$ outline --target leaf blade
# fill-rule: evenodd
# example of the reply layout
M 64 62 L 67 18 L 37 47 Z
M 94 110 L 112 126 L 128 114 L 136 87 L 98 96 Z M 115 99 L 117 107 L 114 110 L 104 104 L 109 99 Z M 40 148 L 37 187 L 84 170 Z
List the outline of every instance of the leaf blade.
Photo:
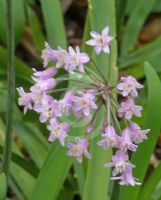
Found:
M 55 143 L 51 148 L 49 152 L 49 154 L 44 166 L 43 167 L 37 180 L 29 200 L 56 200 L 62 185 L 67 175 L 69 169 L 72 163 L 72 160 L 68 157 L 66 155 L 66 149 L 59 147 L 54 151 L 52 150 L 55 149 Z

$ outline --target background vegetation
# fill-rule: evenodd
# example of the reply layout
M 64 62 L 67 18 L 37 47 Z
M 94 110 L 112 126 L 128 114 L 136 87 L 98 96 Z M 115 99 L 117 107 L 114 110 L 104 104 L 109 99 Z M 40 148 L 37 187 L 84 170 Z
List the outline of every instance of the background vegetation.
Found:
M 143 182 L 143 186 L 131 187 L 113 186 L 113 182 L 109 181 L 110 171 L 103 168 L 103 164 L 111 159 L 112 151 L 104 152 L 96 147 L 94 139 L 91 143 L 90 149 L 93 159 L 89 161 L 86 160 L 83 165 L 80 165 L 72 159 L 66 156 L 66 149 L 61 148 L 58 143 L 49 144 L 47 140 L 48 132 L 43 125 L 38 122 L 38 117 L 31 111 L 25 117 L 17 104 L 17 92 L 14 105 L 14 124 L 12 157 L 9 180 L 8 199 L 51 200 L 105 200 L 112 199 L 125 200 L 130 198 L 132 200 L 161 200 L 161 165 L 159 160 L 161 157 L 161 139 L 158 140 L 161 126 L 161 84 L 160 80 L 161 74 L 161 0 L 89 0 L 88 2 L 84 0 L 38 0 L 15 0 L 13 3 L 13 12 L 15 40 L 15 63 L 16 87 L 23 86 L 27 91 L 32 83 L 30 77 L 32 73 L 31 68 L 38 66 L 37 70 L 42 68 L 41 52 L 44 47 L 44 41 L 48 41 L 53 48 L 61 47 L 66 49 L 68 44 L 74 46 L 81 45 L 82 50 L 92 54 L 91 48 L 87 47 L 83 42 L 90 38 L 89 33 L 92 29 L 100 32 L 104 26 L 108 25 L 110 28 L 110 35 L 116 36 L 112 44 L 112 53 L 109 60 L 103 55 L 97 61 L 104 73 L 108 75 L 108 67 L 112 68 L 111 82 L 115 82 L 120 74 L 123 75 L 131 74 L 144 84 L 144 88 L 138 101 L 143 106 L 144 110 L 143 117 L 137 122 L 144 128 L 150 128 L 149 139 L 139 146 L 138 151 L 132 155 L 131 161 L 137 166 L 134 171 L 134 175 Z M 0 20 L 0 152 L 1 158 L 3 150 L 6 125 L 7 61 L 6 41 L 7 35 L 6 0 L 0 0 L 0 11 L 1 15 Z M 5 177 L 2 172 L 0 175 L 0 199 L 2 199 L 5 192 Z M 83 128 L 74 128 L 79 134 L 83 134 Z

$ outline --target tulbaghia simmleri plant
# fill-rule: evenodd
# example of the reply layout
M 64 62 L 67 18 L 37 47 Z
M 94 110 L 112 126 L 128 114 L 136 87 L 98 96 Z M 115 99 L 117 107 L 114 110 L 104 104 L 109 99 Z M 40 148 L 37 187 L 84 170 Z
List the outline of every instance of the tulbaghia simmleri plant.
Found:
M 55 66 L 51 66 L 42 71 L 33 70 L 33 74 L 32 78 L 35 83 L 30 89 L 30 92 L 26 93 L 21 86 L 17 89 L 20 96 L 18 100 L 19 105 L 24 107 L 24 113 L 31 109 L 38 113 L 40 122 L 45 124 L 50 133 L 48 140 L 51 142 L 58 140 L 63 147 L 66 146 L 68 150 L 67 153 L 68 156 L 73 156 L 81 163 L 84 155 L 87 158 L 92 159 L 92 158 L 88 150 L 89 140 L 94 130 L 94 125 L 99 109 L 104 104 L 105 112 L 103 121 L 103 125 L 100 131 L 102 139 L 96 143 L 105 150 L 112 147 L 115 153 L 112 157 L 111 163 L 105 164 L 105 167 L 113 169 L 111 179 L 115 180 L 117 179 L 121 185 L 132 185 L 132 186 L 140 184 L 132 174 L 132 169 L 136 166 L 129 162 L 129 152 L 137 151 L 137 145 L 147 138 L 147 134 L 150 130 L 142 130 L 136 123 L 131 120 L 133 116 L 141 117 L 142 106 L 135 105 L 135 100 L 138 96 L 138 90 L 144 87 L 135 80 L 133 76 L 121 77 L 119 83 L 116 85 L 110 85 L 100 70 L 101 66 L 97 66 L 92 58 L 91 58 L 85 53 L 80 52 L 79 46 L 73 49 L 70 45 L 68 51 L 60 48 L 56 50 L 52 49 L 46 41 L 45 48 L 42 52 L 43 65 L 46 67 L 51 63 L 55 63 Z M 86 42 L 87 45 L 94 46 L 96 54 L 105 53 L 110 54 L 110 43 L 113 38 L 108 35 L 109 31 L 109 27 L 107 26 L 103 29 L 101 34 L 93 31 L 90 34 L 93 38 Z M 69 133 L 73 123 L 69 124 L 65 119 L 70 118 L 70 115 L 74 116 L 76 121 L 83 119 L 87 120 L 86 133 L 83 137 L 75 136 L 74 142 L 69 141 Z M 70 76 L 58 76 L 57 73 L 60 70 L 64 70 L 70 74 L 76 72 L 88 77 L 89 82 L 84 82 L 78 79 L 71 79 Z M 70 80 L 77 82 L 73 87 L 61 88 L 56 88 L 59 83 L 63 81 L 72 81 Z M 55 99 L 52 94 L 59 91 L 64 91 L 64 96 L 60 99 Z M 90 61 L 96 66 L 97 73 L 84 65 Z M 121 95 L 123 100 L 120 105 L 116 98 L 116 94 Z M 119 124 L 119 120 L 124 121 L 124 128 L 122 131 Z

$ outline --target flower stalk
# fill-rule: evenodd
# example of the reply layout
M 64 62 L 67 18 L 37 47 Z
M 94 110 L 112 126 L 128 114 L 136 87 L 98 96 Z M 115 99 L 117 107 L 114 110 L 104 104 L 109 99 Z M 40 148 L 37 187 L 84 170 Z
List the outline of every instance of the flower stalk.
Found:
M 15 83 L 15 79 L 14 60 L 14 38 L 13 19 L 13 2 L 15 1 L 10 0 L 6 0 L 7 16 L 7 40 L 8 60 L 7 67 L 8 71 L 8 75 L 7 73 L 8 78 L 7 83 L 8 83 L 7 88 L 8 93 L 7 96 L 7 106 L 6 125 L 5 144 L 4 143 L 3 161 L 2 170 L 5 174 L 6 176 L 6 180 L 8 183 L 9 174 L 10 162 L 11 158 L 12 142 L 13 122 L 14 109 Z

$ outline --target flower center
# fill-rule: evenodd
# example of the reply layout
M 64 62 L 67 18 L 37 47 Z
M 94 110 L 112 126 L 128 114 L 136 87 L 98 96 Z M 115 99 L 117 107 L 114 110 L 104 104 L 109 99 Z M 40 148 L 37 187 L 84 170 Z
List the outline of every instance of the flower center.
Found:
M 123 161 L 119 161 L 121 162 L 116 163 L 115 167 L 118 169 L 120 169 L 122 171 L 126 170 L 125 169 L 125 162 Z

